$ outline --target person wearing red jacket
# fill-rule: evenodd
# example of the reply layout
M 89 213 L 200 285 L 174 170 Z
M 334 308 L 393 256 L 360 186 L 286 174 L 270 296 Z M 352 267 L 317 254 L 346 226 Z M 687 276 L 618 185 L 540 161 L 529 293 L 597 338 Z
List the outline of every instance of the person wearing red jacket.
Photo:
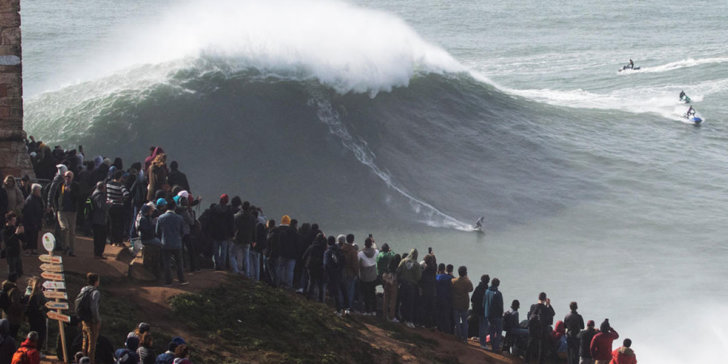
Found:
M 612 358 L 612 342 L 620 337 L 618 334 L 610 325 L 607 318 L 600 326 L 600 332 L 595 335 L 592 340 L 590 346 L 590 351 L 595 364 L 609 364 Z
M 38 332 L 32 331 L 28 333 L 27 338 L 21 345 L 21 347 L 17 350 L 13 356 L 11 364 L 40 364 L 40 353 L 36 347 L 38 342 L 39 337 Z
M 611 364 L 637 364 L 636 356 L 634 352 L 631 348 L 632 341 L 627 337 L 623 342 L 623 346 L 617 349 L 612 352 L 612 359 Z

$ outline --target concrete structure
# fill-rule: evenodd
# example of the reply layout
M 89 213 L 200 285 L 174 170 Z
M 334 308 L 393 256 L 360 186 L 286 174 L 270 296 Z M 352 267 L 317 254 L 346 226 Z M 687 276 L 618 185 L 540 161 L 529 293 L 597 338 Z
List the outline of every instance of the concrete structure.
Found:
M 22 68 L 22 57 L 20 19 L 20 0 L 0 0 L 0 172 L 4 175 L 11 175 L 20 176 L 24 174 L 34 175 L 30 159 L 26 151 L 24 141 L 25 134 L 23 130 Z

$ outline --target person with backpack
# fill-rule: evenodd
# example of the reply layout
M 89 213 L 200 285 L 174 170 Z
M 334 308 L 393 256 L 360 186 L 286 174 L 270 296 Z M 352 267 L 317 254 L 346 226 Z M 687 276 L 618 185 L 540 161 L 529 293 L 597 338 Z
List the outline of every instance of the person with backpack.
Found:
M 341 315 L 343 308 L 343 298 L 340 289 L 342 276 L 342 272 L 344 267 L 344 259 L 343 255 L 336 244 L 336 240 L 333 236 L 329 236 L 327 242 L 328 247 L 324 254 L 323 264 L 328 284 L 327 283 L 327 288 L 329 296 L 334 298 L 337 315 Z
M 37 348 L 38 348 L 38 333 L 34 331 L 30 331 L 27 336 L 26 340 L 22 343 L 20 347 L 14 354 L 12 359 L 11 364 L 40 364 L 40 353 Z
M 580 364 L 593 364 L 594 361 L 591 355 L 590 346 L 593 338 L 599 331 L 595 329 L 595 323 L 593 320 L 589 320 L 586 325 L 586 329 L 581 331 L 578 335 L 579 343 L 579 348 Z
M 396 271 L 397 279 L 400 285 L 401 313 L 406 326 L 414 328 L 416 300 L 418 288 L 417 284 L 421 280 L 422 269 L 417 260 L 418 253 L 417 249 L 412 249 L 407 257 L 401 261 Z
M 326 249 L 326 238 L 320 231 L 316 236 L 312 245 L 307 248 L 302 257 L 308 276 L 308 286 L 306 289 L 306 295 L 310 300 L 315 288 L 317 291 L 317 302 L 323 302 L 324 294 L 323 260 Z
M 190 283 L 185 279 L 183 268 L 182 247 L 183 226 L 185 223 L 183 218 L 175 212 L 176 207 L 173 201 L 168 201 L 166 206 L 166 212 L 158 218 L 155 231 L 162 243 L 162 261 L 164 273 L 165 284 L 170 286 L 172 282 L 171 271 L 171 261 L 174 257 L 176 268 L 177 277 L 180 285 L 186 285 Z
M 525 343 L 528 336 L 528 329 L 520 327 L 519 314 L 520 303 L 518 299 L 513 300 L 509 310 L 503 314 L 503 329 L 506 333 L 503 350 L 512 354 L 519 355 L 526 347 Z
M 140 342 L 137 351 L 139 358 L 139 364 L 155 364 L 155 358 L 153 346 L 153 341 L 151 332 L 145 332 L 140 335 Z
M 472 312 L 478 319 L 478 328 L 479 344 L 482 349 L 486 349 L 486 340 L 489 330 L 489 324 L 484 311 L 484 304 L 483 300 L 490 281 L 488 273 L 481 276 L 479 284 L 474 290 L 471 299 Z
M 500 282 L 499 278 L 494 278 L 491 283 L 491 285 L 486 291 L 484 299 L 484 313 L 489 323 L 489 330 L 491 341 L 492 351 L 496 353 L 500 353 L 501 349 L 500 345 L 502 340 L 503 324 L 503 298 L 502 294 L 498 289 Z
M 12 358 L 17 348 L 17 344 L 15 338 L 10 335 L 10 331 L 9 322 L 7 319 L 0 319 L 0 364 L 11 364 Z
M 538 363 L 544 363 L 549 348 L 552 347 L 550 334 L 552 330 L 553 318 L 555 313 L 550 301 L 545 292 L 541 292 L 538 297 L 538 302 L 532 305 L 527 316 L 528 320 L 529 340 L 526 359 L 528 360 L 535 355 L 538 359 Z
M 564 318 L 564 323 L 566 327 L 567 355 L 568 364 L 579 364 L 579 340 L 578 335 L 584 328 L 584 322 L 582 316 L 577 312 L 578 306 L 577 302 L 570 302 L 570 308 L 571 312 Z
M 90 272 L 86 274 L 87 281 L 87 285 L 82 288 L 75 300 L 76 314 L 82 322 L 82 350 L 87 357 L 91 358 L 91 363 L 94 364 L 96 356 L 95 354 L 97 341 L 100 331 L 102 321 L 99 310 L 100 299 L 101 295 L 98 289 L 100 282 L 98 274 Z

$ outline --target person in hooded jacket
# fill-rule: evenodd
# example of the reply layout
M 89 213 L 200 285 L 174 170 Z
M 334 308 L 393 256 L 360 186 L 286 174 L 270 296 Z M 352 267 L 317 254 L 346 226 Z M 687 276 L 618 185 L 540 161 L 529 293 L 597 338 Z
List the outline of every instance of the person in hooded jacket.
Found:
M 281 223 L 278 227 L 279 232 L 278 237 L 278 244 L 279 252 L 277 264 L 277 276 L 279 281 L 279 285 L 288 289 L 293 289 L 294 272 L 297 254 L 298 235 L 296 226 L 291 224 L 292 220 L 287 214 L 281 217 Z
M 33 184 L 31 187 L 31 193 L 26 200 L 23 210 L 22 218 L 25 232 L 25 236 L 24 240 L 26 249 L 33 255 L 37 255 L 37 245 L 40 231 L 42 227 L 43 211 L 43 204 L 41 195 L 42 189 L 41 184 Z
M 358 252 L 354 242 L 355 238 L 353 234 L 348 234 L 347 236 L 339 235 L 337 239 L 341 251 L 345 258 L 345 266 L 343 270 L 342 283 L 341 291 L 344 297 L 345 313 L 349 314 L 354 304 L 356 281 L 358 274 L 359 265 L 358 262 Z
M 22 343 L 20 347 L 15 353 L 11 362 L 11 364 L 40 364 L 40 353 L 37 348 L 38 348 L 38 333 L 34 331 L 30 331 L 27 336 L 26 340 Z
M 489 330 L 493 352 L 500 353 L 501 349 L 503 326 L 503 321 L 504 305 L 502 293 L 499 290 L 500 280 L 497 278 L 493 278 L 491 285 L 485 293 L 484 300 L 484 313 L 489 323 Z
M 303 255 L 302 260 L 308 275 L 308 286 L 306 289 L 306 296 L 310 299 L 316 288 L 317 292 L 317 298 L 318 302 L 323 302 L 324 294 L 323 260 L 326 249 L 326 238 L 320 231 L 315 238 L 312 245 L 307 248 Z
M 595 335 L 592 340 L 590 346 L 590 351 L 595 364 L 608 364 L 612 358 L 612 342 L 619 338 L 619 334 L 611 326 L 608 319 L 605 319 L 600 326 L 600 332 Z
M 375 290 L 377 278 L 377 271 L 376 258 L 379 251 L 373 247 L 373 241 L 370 237 L 365 240 L 365 248 L 358 253 L 359 273 L 359 280 L 361 289 L 361 293 L 365 304 L 365 310 L 364 315 L 371 316 L 376 316 L 376 301 Z
M 15 339 L 10 333 L 9 321 L 6 319 L 2 319 L 0 322 L 0 364 L 10 364 L 12 360 L 13 355 L 17 348 L 17 343 Z
M 21 212 L 24 204 L 24 198 L 23 194 L 21 190 L 17 184 L 14 176 L 7 175 L 4 180 L 2 188 L 4 189 L 7 195 L 7 210 L 16 212 L 16 214 Z
M 612 359 L 611 364 L 637 364 L 636 356 L 634 352 L 631 348 L 632 343 L 631 339 L 627 338 L 623 342 L 623 346 L 614 350 L 612 353 Z
M 324 254 L 323 264 L 328 284 L 327 287 L 329 297 L 333 297 L 336 307 L 337 314 L 340 314 L 343 309 L 342 294 L 340 291 L 342 272 L 344 265 L 344 259 L 343 255 L 336 244 L 336 240 L 333 236 L 329 236 L 327 242 L 328 247 Z
M 553 332 L 551 334 L 553 346 L 553 351 L 560 360 L 567 359 L 568 344 L 566 337 L 566 327 L 564 322 L 559 320 L 555 324 Z
M 408 327 L 413 328 L 414 326 L 416 302 L 418 287 L 417 285 L 421 278 L 422 270 L 417 260 L 418 254 L 417 249 L 412 249 L 407 257 L 401 261 L 396 271 L 397 279 L 399 283 L 401 302 L 401 312 L 403 320 Z
M 213 241 L 213 246 L 215 266 L 215 270 L 224 270 L 228 267 L 229 253 L 229 245 L 234 235 L 234 215 L 231 208 L 228 203 L 230 197 L 226 194 L 222 194 L 219 199 L 219 203 L 212 206 L 210 214 L 208 231 Z
M 145 332 L 140 335 L 139 341 L 139 346 L 137 350 L 137 353 L 139 357 L 139 364 L 155 364 L 155 357 L 153 347 L 153 340 L 151 332 Z

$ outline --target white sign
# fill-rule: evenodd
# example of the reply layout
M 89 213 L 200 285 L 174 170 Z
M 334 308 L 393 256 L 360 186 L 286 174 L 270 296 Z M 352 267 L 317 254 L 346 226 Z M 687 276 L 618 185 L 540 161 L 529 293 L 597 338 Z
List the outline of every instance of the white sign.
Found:
M 55 289 L 53 290 L 61 289 L 65 289 L 65 282 L 61 281 L 45 281 L 42 286 L 46 289 Z
M 55 248 L 56 239 L 52 233 L 48 232 L 49 233 L 45 233 L 42 237 L 42 242 L 43 246 L 49 253 L 53 251 Z

